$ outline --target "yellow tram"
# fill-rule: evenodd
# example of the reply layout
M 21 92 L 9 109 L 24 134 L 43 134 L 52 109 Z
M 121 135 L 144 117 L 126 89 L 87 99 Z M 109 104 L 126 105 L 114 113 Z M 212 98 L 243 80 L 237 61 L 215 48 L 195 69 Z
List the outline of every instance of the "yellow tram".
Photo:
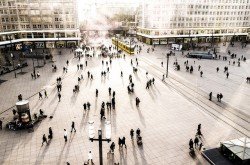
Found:
M 112 38 L 112 42 L 115 46 L 119 46 L 117 47 L 129 54 L 134 54 L 135 45 L 133 44 L 134 45 L 129 45 L 121 41 L 116 38 Z

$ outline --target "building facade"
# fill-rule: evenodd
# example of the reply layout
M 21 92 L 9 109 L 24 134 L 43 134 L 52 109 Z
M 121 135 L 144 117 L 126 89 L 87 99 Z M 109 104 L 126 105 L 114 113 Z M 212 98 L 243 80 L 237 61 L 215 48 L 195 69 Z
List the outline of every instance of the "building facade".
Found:
M 15 50 L 21 49 L 25 47 L 40 48 L 45 48 L 68 47 L 75 46 L 80 39 L 79 34 L 77 8 L 77 0 L 0 0 L 0 49 L 7 49 L 10 47 Z
M 138 15 L 139 26 L 137 28 L 137 33 L 139 40 L 149 44 L 166 44 L 170 42 L 181 42 L 185 43 L 190 41 L 197 42 L 225 41 L 236 40 L 247 40 L 250 32 L 250 0 L 156 0 L 152 1 L 142 1 L 139 8 Z

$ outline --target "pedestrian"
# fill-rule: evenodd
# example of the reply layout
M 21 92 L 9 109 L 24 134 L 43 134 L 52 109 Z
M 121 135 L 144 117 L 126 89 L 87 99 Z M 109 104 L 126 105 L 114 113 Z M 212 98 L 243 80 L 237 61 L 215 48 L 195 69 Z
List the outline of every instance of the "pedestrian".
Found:
M 193 141 L 194 140 L 190 139 L 189 144 L 189 149 L 192 150 L 193 148 Z
M 146 76 L 148 76 L 148 72 L 146 72 Z
M 115 96 L 115 92 L 114 90 L 112 95 L 113 95 L 114 98 Z
M 115 145 L 115 143 L 113 141 L 110 146 L 110 152 L 113 153 L 114 153 Z
M 49 133 L 48 138 L 50 141 L 53 137 L 53 134 L 52 129 L 53 128 L 49 127 Z
M 198 124 L 198 128 L 196 129 L 200 130 L 201 128 L 201 124 Z
M 91 164 L 93 164 L 93 157 L 91 151 L 89 151 L 88 156 L 88 165 L 90 160 Z
M 64 130 L 64 139 L 66 143 L 67 141 L 67 132 L 65 128 Z
M 91 105 L 88 101 L 87 103 L 87 109 L 90 110 L 90 107 Z
M 126 138 L 124 136 L 122 139 L 122 148 L 124 144 L 125 146 L 125 148 L 127 148 L 126 144 L 126 140 L 125 142 Z
M 91 73 L 90 80 L 93 80 L 93 75 Z
M 165 75 L 163 73 L 162 80 L 163 82 L 165 79 Z
M 196 149 L 199 145 L 199 140 L 197 136 L 196 136 L 194 140 L 195 147 Z
M 39 100 L 42 99 L 43 99 L 43 97 L 40 91 L 39 94 Z
M 85 61 L 85 65 L 87 68 L 87 61 Z
M 131 128 L 130 133 L 131 139 L 133 139 L 134 135 L 134 130 L 132 129 Z
M 197 129 L 197 131 L 196 135 L 200 137 L 203 136 L 200 129 Z
M 115 109 L 115 100 L 114 96 L 111 100 L 112 108 L 113 109 Z
M 109 92 L 109 96 L 111 96 L 111 88 L 109 86 L 108 90 Z
M 216 69 L 217 73 L 219 71 L 219 67 L 217 67 Z
M 123 77 L 123 72 L 121 70 L 121 77 Z
M 101 108 L 100 114 L 101 116 L 101 121 L 104 117 L 105 120 L 105 112 L 104 108 Z
M 74 132 L 76 132 L 75 126 L 75 122 L 73 121 L 72 120 L 71 129 L 71 133 L 74 129 Z
M 34 79 L 34 76 L 31 72 L 31 78 Z
M 154 85 L 155 80 L 156 79 L 152 78 L 152 82 Z
M 229 73 L 228 71 L 226 74 L 227 79 L 228 79 Z
M 67 59 L 66 63 L 68 67 L 69 64 L 69 61 Z
M 85 102 L 83 105 L 85 112 L 87 108 L 87 104 Z
M 87 72 L 88 78 L 90 78 L 90 72 L 89 71 Z
M 209 95 L 209 99 L 211 102 L 212 98 L 212 92 L 210 92 Z
M 62 94 L 58 93 L 58 97 L 59 101 L 58 102 L 62 101 L 61 100 L 61 95 Z
M 219 103 L 220 101 L 220 94 L 217 94 L 217 99 Z
M 46 143 L 47 144 L 48 144 L 47 140 L 47 136 L 46 138 L 45 134 L 43 134 L 42 141 L 42 147 L 45 141 Z
M 140 100 L 137 96 L 136 99 L 136 106 L 139 107 Z
M 122 140 L 119 136 L 118 142 L 119 148 L 119 150 L 122 145 Z
M 199 72 L 201 67 L 201 66 L 199 64 L 198 69 Z
M 47 91 L 45 89 L 44 92 L 45 98 L 48 98 L 47 93 Z
M 77 64 L 77 70 L 79 70 L 79 64 Z
M 199 146 L 199 151 L 201 151 L 203 144 L 201 142 Z
M 0 128 L 2 131 L 2 123 L 3 123 L 1 119 L 0 121 Z
M 98 97 L 98 89 L 96 89 L 96 97 Z
M 200 77 L 202 77 L 203 73 L 203 71 L 200 71 Z
M 223 97 L 222 93 L 219 94 L 220 101 L 221 103 L 221 100 Z
M 163 67 L 163 62 L 161 62 L 161 66 Z

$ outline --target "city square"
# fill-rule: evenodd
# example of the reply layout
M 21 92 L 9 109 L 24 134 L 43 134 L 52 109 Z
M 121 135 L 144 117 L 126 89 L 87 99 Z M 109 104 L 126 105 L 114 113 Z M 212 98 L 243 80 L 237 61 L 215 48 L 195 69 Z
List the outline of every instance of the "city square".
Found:
M 7 63 L 10 59 L 10 71 L 5 72 L 1 64 L 0 89 L 0 118 L 2 125 L 0 132 L 0 164 L 127 164 L 212 164 L 212 160 L 206 156 L 206 151 L 221 147 L 222 142 L 243 138 L 246 139 L 243 149 L 243 164 L 249 163 L 250 109 L 250 84 L 248 80 L 250 72 L 249 22 L 246 26 L 248 34 L 244 32 L 245 24 L 239 31 L 228 34 L 208 34 L 207 38 L 197 36 L 192 39 L 180 36 L 155 39 L 143 34 L 143 27 L 138 26 L 135 35 L 131 33 L 123 36 L 123 31 L 117 28 L 106 30 L 87 28 L 79 31 L 72 22 L 70 31 L 64 23 L 65 32 L 59 27 L 58 32 L 54 31 L 53 38 L 49 37 L 53 31 L 46 31 L 42 34 L 43 38 L 39 38 L 39 28 L 32 32 L 27 30 L 26 39 L 16 38 L 14 29 L 12 37 L 7 37 L 6 29 L 1 31 L 2 58 Z M 23 52 L 27 66 L 15 68 L 14 63 L 21 63 L 21 52 Z M 188 58 L 191 53 L 203 52 L 202 57 Z M 190 147 L 190 140 L 198 139 L 198 146 Z M 224 164 L 234 164 L 239 163 L 226 158 Z M 204 59 L 203 55 L 208 51 L 214 53 L 208 53 L 212 59 Z M 25 127 L 23 123 L 30 125 L 26 121 L 31 122 L 33 127 Z M 50 10 L 54 10 L 60 14 L 60 10 L 55 6 Z M 128 45 L 126 50 L 117 43 Z M 183 49 L 177 48 L 172 45 L 183 45 Z M 248 1 L 242 1 L 246 6 L 250 6 Z M 23 107 L 18 105 L 24 105 L 29 108 L 23 111 Z M 74 2 L 65 0 L 64 5 Z M 10 126 L 11 121 L 15 122 L 16 126 Z M 223 98 L 218 98 L 218 94 L 223 94 Z M 125 140 L 120 144 L 120 138 Z M 24 126 L 19 130 L 18 125 Z M 160 44 L 166 41 L 169 44 Z M 111 144 L 116 144 L 113 149 Z M 42 0 L 38 4 L 42 6 Z M 17 49 L 20 45 L 23 49 Z M 102 139 L 99 138 L 102 131 Z

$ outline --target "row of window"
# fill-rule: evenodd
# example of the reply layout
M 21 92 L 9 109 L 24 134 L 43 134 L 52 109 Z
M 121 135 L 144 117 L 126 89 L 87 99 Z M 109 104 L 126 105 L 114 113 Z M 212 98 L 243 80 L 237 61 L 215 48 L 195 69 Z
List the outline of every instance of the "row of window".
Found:
M 59 29 L 65 29 L 63 28 L 71 29 L 69 28 L 74 29 L 75 27 L 75 25 L 74 24 L 68 25 L 54 25 L 56 26 L 50 25 L 42 25 L 38 24 L 36 25 L 32 25 L 32 28 L 35 29 L 50 29 L 54 28 Z M 19 29 L 18 26 L 19 25 L 3 25 L 2 28 L 4 30 L 17 30 Z M 31 29 L 31 26 L 28 24 L 24 25 L 21 25 L 21 29 Z
M 240 26 L 245 27 L 249 26 L 248 22 L 232 22 L 228 23 L 178 23 L 162 24 L 158 24 L 152 23 L 151 27 L 154 28 L 158 27 L 159 29 L 159 27 L 164 28 L 175 28 L 192 27 L 232 27 L 237 26 L 235 27 Z
M 20 22 L 30 22 L 30 21 L 34 23 L 43 21 L 44 22 L 48 22 L 52 23 L 52 18 L 50 17 L 45 17 L 39 18 L 41 17 L 30 17 L 32 18 L 24 17 L 20 17 Z M 10 17 L 2 17 L 1 19 L 2 23 L 14 22 L 19 23 L 18 20 L 18 18 L 17 17 L 13 17 L 9 18 Z M 65 19 L 61 18 L 57 18 L 57 16 L 54 20 L 56 21 L 54 22 L 62 22 L 64 21 L 69 22 L 73 22 L 75 19 L 72 17 L 66 17 Z
M 149 20 L 156 21 L 164 22 L 165 21 L 171 21 L 169 22 L 177 21 L 182 22 L 199 21 L 222 21 L 224 22 L 228 20 L 230 21 L 231 20 L 237 20 L 241 21 L 242 20 L 246 21 L 249 20 L 249 17 L 185 17 L 187 18 L 181 17 L 166 18 L 158 17 L 150 17 Z

